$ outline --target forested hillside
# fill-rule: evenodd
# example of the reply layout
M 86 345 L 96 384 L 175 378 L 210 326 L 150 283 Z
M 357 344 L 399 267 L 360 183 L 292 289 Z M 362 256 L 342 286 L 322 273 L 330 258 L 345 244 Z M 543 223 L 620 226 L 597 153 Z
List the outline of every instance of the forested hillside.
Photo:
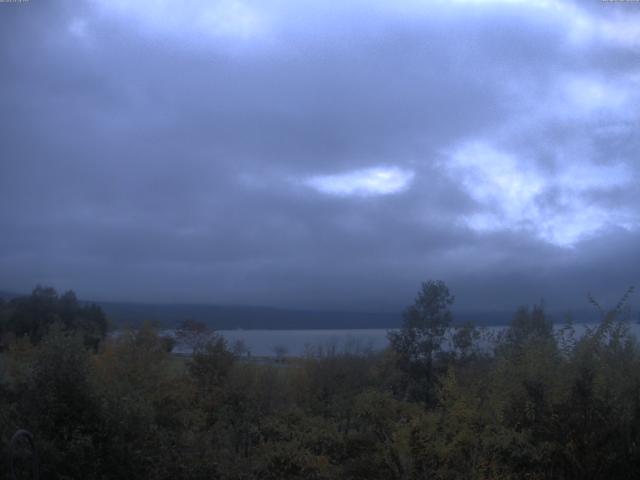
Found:
M 390 334 L 390 348 L 380 354 L 357 348 L 344 351 L 319 346 L 303 358 L 286 358 L 270 366 L 239 359 L 240 351 L 231 348 L 224 339 L 197 322 L 186 322 L 178 333 L 196 349 L 191 359 L 170 354 L 171 345 L 149 326 L 105 338 L 99 307 L 79 307 L 70 293 L 60 296 L 50 289 L 37 289 L 30 298 L 0 305 L 3 339 L 0 392 L 0 424 L 3 446 L 1 465 L 9 465 L 8 439 L 19 427 L 32 431 L 39 452 L 42 478 L 77 479 L 424 479 L 629 479 L 640 470 L 640 348 L 627 331 L 627 294 L 613 310 L 603 310 L 594 299 L 594 306 L 601 311 L 601 322 L 578 339 L 570 324 L 556 334 L 542 306 L 518 308 L 504 334 L 487 339 L 472 325 L 452 328 L 452 295 L 442 282 L 424 282 L 413 305 L 405 310 L 403 328 Z M 28 472 L 28 458 L 19 463 Z

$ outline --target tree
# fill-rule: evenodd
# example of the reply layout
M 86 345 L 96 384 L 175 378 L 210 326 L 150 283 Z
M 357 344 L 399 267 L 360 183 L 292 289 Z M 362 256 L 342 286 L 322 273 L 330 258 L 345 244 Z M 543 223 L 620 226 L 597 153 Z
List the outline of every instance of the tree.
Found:
M 197 345 L 190 360 L 187 364 L 188 370 L 195 383 L 200 394 L 204 396 L 216 395 L 223 386 L 236 359 L 235 354 L 230 350 L 226 341 L 221 335 L 213 334 L 207 343 Z
M 12 313 L 7 322 L 6 329 L 16 335 L 17 337 L 28 336 L 32 343 L 38 343 L 47 332 L 50 326 L 58 320 L 60 320 L 57 310 L 58 300 L 58 295 L 54 288 L 37 285 L 33 290 L 30 296 L 14 298 L 10 303 L 12 307 Z
M 447 332 L 452 322 L 452 315 L 449 307 L 453 304 L 454 299 L 445 283 L 441 281 L 428 281 L 423 283 L 413 305 L 407 308 L 404 314 L 404 320 L 403 327 L 398 331 L 389 331 L 388 336 L 392 349 L 396 355 L 397 366 L 404 374 L 406 382 L 405 389 L 405 395 L 410 398 L 430 404 L 434 399 L 435 375 L 435 367 Z
M 176 330 L 175 336 L 178 346 L 194 351 L 203 347 L 207 344 L 216 340 L 216 333 L 204 323 L 196 320 L 188 319 L 182 321 Z
M 272 346 L 272 350 L 275 355 L 275 359 L 276 363 L 283 363 L 285 362 L 285 358 L 288 353 L 288 349 L 285 345 L 279 344 Z
M 520 349 L 527 344 L 533 342 L 547 342 L 553 340 L 553 322 L 547 317 L 542 304 L 536 305 L 530 310 L 528 307 L 520 307 L 515 314 L 505 335 L 504 341 L 507 348 L 512 349 Z
M 452 345 L 455 355 L 459 361 L 467 361 L 474 357 L 474 350 L 475 342 L 480 338 L 481 334 L 479 330 L 471 322 L 467 322 L 460 327 L 456 328 L 452 336 Z
M 42 455 L 43 473 L 45 478 L 91 478 L 87 474 L 93 467 L 97 453 L 92 437 L 99 423 L 99 415 L 100 405 L 91 381 L 91 368 L 90 355 L 85 348 L 81 334 L 62 331 L 59 324 L 54 324 L 36 351 L 30 379 L 26 389 L 22 394 L 19 406 L 28 425 L 38 439 Z
M 55 289 L 38 285 L 29 296 L 15 298 L 9 302 L 9 312 L 4 314 L 5 318 L 2 323 L 3 333 L 10 333 L 18 337 L 27 336 L 33 344 L 39 343 L 54 323 L 59 322 L 66 331 L 76 331 L 82 333 L 85 345 L 91 347 L 96 350 L 100 342 L 106 335 L 108 327 L 106 316 L 100 306 L 94 304 L 86 305 L 79 302 L 74 292 L 70 290 L 59 296 Z

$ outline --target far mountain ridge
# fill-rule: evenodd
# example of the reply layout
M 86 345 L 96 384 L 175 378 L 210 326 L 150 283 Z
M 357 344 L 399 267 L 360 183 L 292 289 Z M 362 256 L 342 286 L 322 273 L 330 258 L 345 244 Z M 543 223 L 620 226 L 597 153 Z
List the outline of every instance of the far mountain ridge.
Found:
M 280 330 L 341 329 L 392 329 L 402 326 L 402 311 L 391 313 L 353 311 L 301 309 L 280 307 L 241 305 L 228 305 L 197 303 L 162 303 L 140 302 L 98 301 L 80 301 L 84 304 L 95 303 L 103 309 L 113 328 L 140 327 L 146 320 L 157 324 L 159 328 L 175 328 L 184 320 L 190 319 L 202 322 L 216 330 L 251 329 Z M 478 326 L 494 326 L 507 325 L 513 316 L 515 310 L 496 309 L 490 310 L 452 308 L 454 326 L 470 322 Z M 563 323 L 567 317 L 570 312 L 575 323 L 593 322 L 598 320 L 597 312 L 591 307 L 570 310 L 557 308 L 547 310 L 555 323 Z M 0 298 L 7 300 L 24 295 L 0 289 Z
M 308 310 L 277 307 L 179 303 L 165 304 L 143 303 L 97 302 L 103 309 L 114 326 L 139 326 L 145 321 L 157 322 L 162 328 L 174 328 L 182 321 L 188 319 L 200 321 L 217 330 L 246 329 L 375 329 L 389 329 L 401 327 L 403 319 L 402 310 L 396 313 Z M 458 309 L 453 307 L 453 325 L 460 325 L 470 322 L 478 326 L 493 326 L 508 325 L 516 310 L 488 310 Z M 573 321 L 577 323 L 598 321 L 597 311 L 587 308 L 571 310 Z M 567 309 L 547 309 L 555 323 L 563 323 L 567 317 Z

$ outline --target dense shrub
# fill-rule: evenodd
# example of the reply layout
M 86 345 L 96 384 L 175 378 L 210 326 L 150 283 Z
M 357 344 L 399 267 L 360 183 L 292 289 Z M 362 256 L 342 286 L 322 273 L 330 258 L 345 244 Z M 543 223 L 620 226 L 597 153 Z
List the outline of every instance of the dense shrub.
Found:
M 189 358 L 171 354 L 164 339 L 149 325 L 105 339 L 99 348 L 87 341 L 87 332 L 104 334 L 94 316 L 71 295 L 58 296 L 46 289 L 36 289 L 32 297 L 3 305 L 3 332 L 14 332 L 0 358 L 0 425 L 4 447 L 1 460 L 7 462 L 6 442 L 19 426 L 32 430 L 41 453 L 43 478 L 229 479 L 628 479 L 640 471 L 640 351 L 619 308 L 603 313 L 602 322 L 578 338 L 569 326 L 558 333 L 540 306 L 518 309 L 508 330 L 490 342 L 471 326 L 452 328 L 449 307 L 453 299 L 443 283 L 427 282 L 407 314 L 404 329 L 391 335 L 390 349 L 377 353 L 353 345 L 343 351 L 329 344 L 311 349 L 306 357 L 265 365 L 240 359 L 223 338 L 193 322 L 184 324 L 181 335 L 194 344 L 195 354 Z

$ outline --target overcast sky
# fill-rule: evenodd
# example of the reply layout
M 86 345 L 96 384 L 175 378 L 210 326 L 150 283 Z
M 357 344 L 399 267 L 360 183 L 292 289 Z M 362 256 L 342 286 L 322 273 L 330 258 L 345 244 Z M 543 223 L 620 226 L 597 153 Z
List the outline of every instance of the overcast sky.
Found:
M 81 298 L 267 305 L 308 308 L 393 311 L 412 301 L 422 279 L 444 279 L 462 307 L 512 307 L 544 298 L 550 306 L 583 306 L 587 291 L 611 301 L 640 279 L 640 3 L 537 0 L 407 0 L 301 1 L 113 0 L 0 2 L 0 290 L 28 291 L 38 282 L 76 291 Z

